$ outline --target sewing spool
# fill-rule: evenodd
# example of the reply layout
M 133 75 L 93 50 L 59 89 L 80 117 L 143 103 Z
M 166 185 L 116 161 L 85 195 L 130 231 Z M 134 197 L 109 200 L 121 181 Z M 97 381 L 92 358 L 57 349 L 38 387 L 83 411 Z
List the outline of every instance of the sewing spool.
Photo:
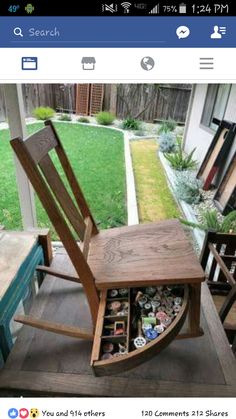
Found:
M 149 295 L 147 296 L 153 297 L 155 295 L 156 291 L 156 287 L 149 286 L 151 287 L 147 287 L 145 290 L 145 294 Z
M 147 297 L 144 295 L 143 295 L 138 299 L 138 303 L 140 307 L 140 308 L 144 308 L 144 307 L 147 302 Z
M 174 298 L 174 304 L 177 305 L 181 305 L 182 303 L 182 298 L 181 297 L 178 297 Z
M 158 337 L 158 333 L 157 330 L 153 329 L 149 329 L 145 331 L 145 335 L 148 341 L 149 340 L 153 340 L 157 338 Z
M 142 327 L 141 325 L 141 321 L 138 321 L 138 335 L 134 340 L 134 345 L 136 349 L 138 349 L 144 347 L 146 344 L 146 339 L 142 336 L 141 331 L 142 330 L 141 327 Z
M 154 330 L 156 330 L 158 334 L 160 334 L 164 332 L 164 327 L 161 323 L 160 325 L 156 325 L 154 328 Z
M 106 342 L 102 347 L 102 351 L 105 353 L 110 353 L 114 350 L 114 346 L 113 343 L 109 342 Z
M 105 360 L 113 358 L 113 355 L 110 353 L 104 353 L 101 358 L 103 360 Z
M 112 310 L 113 312 L 117 312 L 121 309 L 121 305 L 120 301 L 113 301 L 109 306 L 111 311 Z
M 123 297 L 127 296 L 128 294 L 128 289 L 124 288 L 118 290 L 120 296 Z
M 152 310 L 152 306 L 151 303 L 147 302 L 144 306 L 144 308 L 146 312 L 147 313 L 151 311 Z
M 153 300 L 151 301 L 152 309 L 153 313 L 156 313 L 158 308 L 160 307 L 160 301 Z
M 114 289 L 112 289 L 111 291 L 110 289 L 108 296 L 111 298 L 117 297 L 118 293 L 118 290 Z

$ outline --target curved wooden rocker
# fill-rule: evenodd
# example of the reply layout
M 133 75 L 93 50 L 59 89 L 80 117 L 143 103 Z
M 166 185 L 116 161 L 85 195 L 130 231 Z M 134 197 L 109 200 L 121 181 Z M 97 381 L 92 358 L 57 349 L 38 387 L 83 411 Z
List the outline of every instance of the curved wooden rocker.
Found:
M 204 273 L 194 253 L 191 245 L 186 238 L 181 226 L 177 220 L 169 220 L 164 222 L 110 229 L 99 232 L 60 140 L 52 123 L 47 121 L 44 128 L 24 140 L 20 138 L 12 139 L 11 144 L 28 177 L 39 197 L 62 242 L 75 270 L 76 274 L 71 275 L 56 271 L 47 266 L 37 268 L 48 274 L 71 281 L 81 283 L 86 294 L 91 314 L 93 326 L 93 331 L 88 331 L 74 327 L 49 322 L 26 316 L 18 316 L 15 320 L 24 324 L 48 331 L 78 338 L 94 340 L 92 359 L 92 365 L 98 375 L 110 374 L 133 367 L 143 362 L 160 351 L 174 339 L 179 332 L 188 312 L 189 316 L 189 327 L 183 337 L 196 337 L 202 334 L 200 326 L 200 291 L 201 283 L 204 279 Z M 143 349 L 135 350 L 113 361 L 99 361 L 102 328 L 107 290 L 117 288 L 135 288 L 165 285 L 169 284 L 185 284 L 184 301 L 180 312 L 167 330 L 154 341 L 147 344 Z M 66 188 L 50 156 L 52 150 L 56 152 L 71 190 Z

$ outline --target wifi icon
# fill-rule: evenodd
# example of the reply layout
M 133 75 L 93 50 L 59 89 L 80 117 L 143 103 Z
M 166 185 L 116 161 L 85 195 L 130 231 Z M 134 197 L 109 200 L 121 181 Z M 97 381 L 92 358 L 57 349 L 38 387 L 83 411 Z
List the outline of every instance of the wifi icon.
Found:
M 121 2 L 121 6 L 124 8 L 124 13 L 127 13 L 128 15 L 129 11 L 130 7 L 131 7 L 131 3 L 127 2 L 123 2 L 122 4 Z

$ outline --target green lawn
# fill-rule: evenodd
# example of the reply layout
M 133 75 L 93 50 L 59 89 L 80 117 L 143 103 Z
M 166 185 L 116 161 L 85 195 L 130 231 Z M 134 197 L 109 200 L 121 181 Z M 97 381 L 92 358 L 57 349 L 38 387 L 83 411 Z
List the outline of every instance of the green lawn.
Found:
M 135 177 L 136 189 L 140 222 L 144 223 L 172 218 L 178 218 L 180 214 L 178 207 L 168 186 L 162 165 L 157 154 L 157 145 L 155 140 L 139 140 L 131 142 L 131 148 L 134 172 Z
M 81 186 L 94 216 L 101 229 L 122 225 L 127 223 L 125 174 L 123 138 L 122 133 L 107 129 L 86 126 L 78 124 L 64 123 L 55 123 L 56 128 L 62 141 Z M 9 142 L 9 130 L 0 130 L 0 180 L 1 184 L 0 193 L 0 224 L 4 224 L 7 229 L 21 229 L 22 225 L 15 177 L 13 155 Z M 49 222 L 47 216 L 38 200 L 36 200 L 38 223 L 39 227 L 48 226 Z M 30 134 L 42 127 L 42 124 L 39 123 L 27 126 Z

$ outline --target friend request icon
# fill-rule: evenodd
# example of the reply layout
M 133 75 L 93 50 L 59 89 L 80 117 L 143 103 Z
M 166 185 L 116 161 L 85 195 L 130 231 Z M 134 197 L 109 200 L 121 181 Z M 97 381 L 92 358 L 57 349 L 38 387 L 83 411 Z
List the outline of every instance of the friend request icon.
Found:
M 179 26 L 176 30 L 176 34 L 179 39 L 187 38 L 190 34 L 190 29 L 186 26 Z
M 8 416 L 10 419 L 14 419 L 18 417 L 18 410 L 15 408 L 10 408 L 8 411 Z

